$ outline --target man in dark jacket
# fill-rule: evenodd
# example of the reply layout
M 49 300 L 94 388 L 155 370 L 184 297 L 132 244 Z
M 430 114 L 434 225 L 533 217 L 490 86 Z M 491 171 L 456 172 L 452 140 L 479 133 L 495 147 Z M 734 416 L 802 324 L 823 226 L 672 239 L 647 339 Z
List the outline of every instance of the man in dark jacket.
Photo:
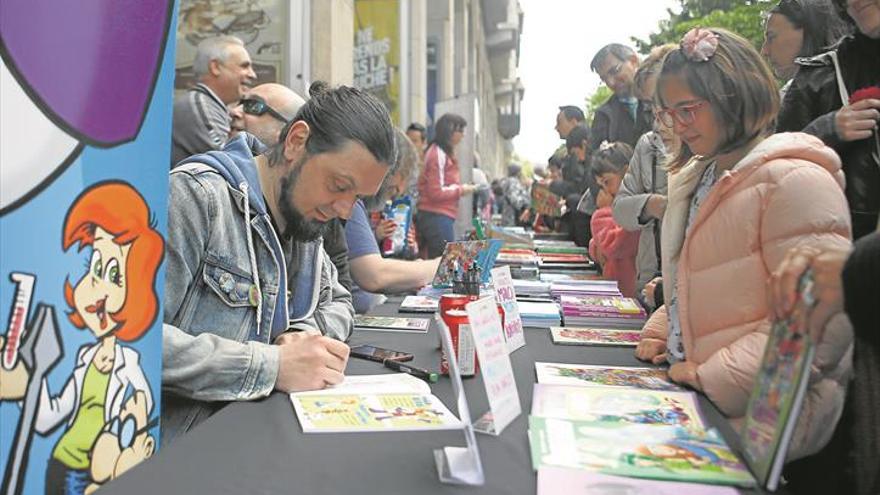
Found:
M 857 239 L 873 231 L 877 224 L 880 204 L 880 145 L 878 141 L 877 120 L 880 115 L 880 97 L 868 98 L 851 104 L 842 100 L 845 93 L 847 101 L 858 90 L 872 86 L 880 90 L 880 40 L 858 32 L 841 40 L 832 51 L 814 57 L 798 60 L 800 68 L 783 102 L 778 121 L 777 132 L 801 131 L 817 136 L 840 155 L 846 180 L 846 195 L 852 216 L 853 238 Z M 845 83 L 844 89 L 837 84 L 840 79 Z M 839 79 L 835 64 L 835 56 L 839 70 Z
M 241 40 L 232 36 L 222 36 L 204 40 L 198 46 L 193 68 L 198 83 L 182 95 L 175 99 L 173 111 L 172 149 L 171 168 L 189 156 L 209 151 L 221 149 L 229 137 L 231 119 L 228 106 L 239 101 L 249 86 L 256 80 L 250 57 Z
M 597 110 L 593 118 L 591 149 L 596 150 L 603 141 L 612 142 L 624 142 L 633 147 L 641 135 L 651 130 L 653 121 L 651 102 L 644 102 L 637 99 L 634 92 L 634 76 L 640 62 L 636 54 L 631 48 L 620 44 L 614 43 L 605 46 L 597 52 L 591 62 L 591 68 L 615 94 Z

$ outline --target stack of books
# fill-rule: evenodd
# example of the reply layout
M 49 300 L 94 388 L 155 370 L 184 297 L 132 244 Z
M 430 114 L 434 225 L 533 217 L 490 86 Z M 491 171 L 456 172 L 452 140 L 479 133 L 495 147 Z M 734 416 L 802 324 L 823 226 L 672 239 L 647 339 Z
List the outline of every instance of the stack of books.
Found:
M 538 362 L 536 368 L 538 382 L 535 386 L 528 430 L 533 466 L 537 470 L 554 466 L 628 477 L 754 487 L 756 483 L 746 466 L 729 447 L 718 432 L 708 426 L 700 411 L 695 394 L 684 390 L 671 382 L 662 368 L 603 367 L 582 365 Z M 681 490 L 655 490 L 644 493 L 689 493 Z M 609 486 L 624 486 L 616 483 Z
M 550 286 L 550 293 L 555 299 L 565 295 L 570 296 L 622 296 L 616 280 L 569 280 L 563 281 L 552 282 Z
M 564 295 L 559 298 L 566 326 L 611 328 L 641 329 L 647 319 L 647 313 L 635 299 L 618 296 L 574 296 Z
M 551 299 L 551 284 L 548 282 L 544 282 L 533 280 L 528 280 L 514 279 L 513 281 L 514 289 L 518 298 L 538 298 Z
M 510 266 L 511 274 L 513 278 L 532 280 L 537 279 L 538 275 L 538 257 L 534 250 L 522 245 L 515 244 L 511 245 L 506 245 L 502 248 L 496 261 L 496 265 L 501 266 L 505 265 Z
M 559 309 L 556 303 L 552 302 L 543 302 L 517 301 L 518 308 L 524 327 L 543 328 L 548 328 L 561 325 L 561 321 Z

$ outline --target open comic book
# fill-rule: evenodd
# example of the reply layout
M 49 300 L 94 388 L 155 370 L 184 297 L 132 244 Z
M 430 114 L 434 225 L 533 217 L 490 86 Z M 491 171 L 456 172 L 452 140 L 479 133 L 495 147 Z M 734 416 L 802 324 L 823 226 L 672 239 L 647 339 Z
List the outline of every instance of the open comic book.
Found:
M 431 391 L 427 383 L 409 375 L 401 374 L 346 376 L 342 384 L 322 390 L 289 394 L 290 398 L 304 433 L 359 432 L 461 429 L 461 423 Z
M 535 364 L 538 384 L 547 384 L 604 387 L 633 387 L 652 390 L 664 390 L 679 391 L 684 389 L 670 381 L 666 370 L 661 368 L 602 366 L 558 363 L 536 362 Z
M 810 367 L 815 349 L 806 327 L 806 318 L 812 306 L 809 293 L 804 290 L 810 283 L 811 275 L 807 274 L 799 285 L 801 294 L 791 316 L 786 320 L 775 322 L 771 328 L 762 363 L 757 375 L 744 420 L 742 438 L 744 457 L 762 485 L 772 492 L 777 488 L 789 443 L 795 428 L 808 383 Z
M 436 287 L 451 287 L 453 281 L 456 277 L 460 278 L 474 263 L 479 270 L 479 281 L 482 285 L 488 282 L 491 269 L 494 265 L 502 245 L 502 241 L 495 239 L 483 240 L 447 242 L 436 273 L 431 284 Z
M 536 470 L 546 466 L 557 466 L 591 470 L 606 474 L 652 479 L 734 485 L 750 487 L 756 485 L 753 477 L 716 431 L 712 430 L 698 433 L 678 426 L 663 426 L 640 424 L 628 424 L 611 427 L 607 424 L 569 419 L 551 418 L 532 415 L 529 419 L 529 436 L 533 466 Z

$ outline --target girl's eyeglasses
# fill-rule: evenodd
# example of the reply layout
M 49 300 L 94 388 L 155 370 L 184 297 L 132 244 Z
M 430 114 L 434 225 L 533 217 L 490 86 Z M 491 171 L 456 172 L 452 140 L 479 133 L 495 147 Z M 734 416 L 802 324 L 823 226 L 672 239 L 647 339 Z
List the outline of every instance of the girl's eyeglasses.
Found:
M 655 109 L 655 114 L 660 122 L 667 127 L 672 128 L 676 121 L 680 124 L 686 126 L 694 123 L 696 116 L 696 111 L 709 103 L 705 99 L 697 102 L 672 108 Z

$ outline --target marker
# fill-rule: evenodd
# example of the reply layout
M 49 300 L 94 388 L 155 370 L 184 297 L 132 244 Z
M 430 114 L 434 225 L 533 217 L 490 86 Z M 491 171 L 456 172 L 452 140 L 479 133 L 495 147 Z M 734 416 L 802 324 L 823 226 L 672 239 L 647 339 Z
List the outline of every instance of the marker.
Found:
M 409 365 L 398 361 L 386 359 L 383 364 L 388 368 L 397 371 L 409 374 L 413 376 L 424 380 L 430 383 L 436 383 L 439 378 L 438 374 L 427 370 Z

